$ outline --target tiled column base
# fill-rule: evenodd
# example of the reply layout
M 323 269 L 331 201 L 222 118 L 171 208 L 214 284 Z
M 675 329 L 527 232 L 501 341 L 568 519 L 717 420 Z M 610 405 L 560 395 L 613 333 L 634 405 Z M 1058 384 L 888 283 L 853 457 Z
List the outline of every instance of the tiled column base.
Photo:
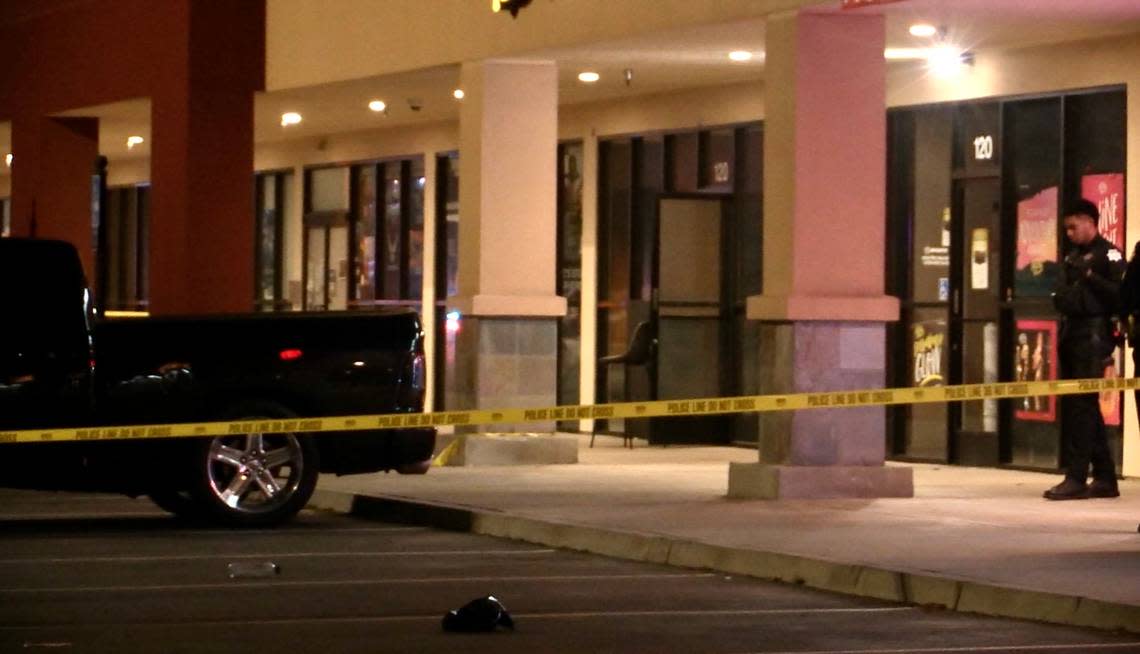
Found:
M 810 497 L 913 497 L 910 468 L 885 468 L 886 420 L 883 406 L 761 414 L 761 428 L 759 464 L 740 464 L 732 466 L 729 473 L 730 496 L 771 498 Z M 811 392 L 882 388 L 885 380 L 885 328 L 882 323 L 805 321 L 796 323 L 762 323 L 760 331 L 760 390 L 761 394 Z
M 914 497 L 912 468 L 873 466 L 809 466 L 730 463 L 728 494 L 729 498 L 776 499 L 878 498 L 885 497 Z
M 447 373 L 445 402 L 449 410 L 541 407 L 557 405 L 557 320 L 549 318 L 486 318 L 475 316 L 464 316 L 456 344 L 456 360 Z M 512 424 L 496 424 L 473 428 L 469 431 L 497 433 L 530 432 L 551 433 L 555 432 L 555 422 Z

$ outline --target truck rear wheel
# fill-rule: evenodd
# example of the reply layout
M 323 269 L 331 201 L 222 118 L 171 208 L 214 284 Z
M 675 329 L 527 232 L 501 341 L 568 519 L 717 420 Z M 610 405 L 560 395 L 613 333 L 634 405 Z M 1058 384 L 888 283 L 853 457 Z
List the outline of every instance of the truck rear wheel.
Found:
M 319 473 L 318 448 L 311 437 L 292 433 L 264 433 L 254 428 L 247 433 L 202 440 L 196 450 L 195 463 L 190 494 L 209 519 L 232 526 L 263 526 L 277 524 L 290 519 L 305 506 L 314 491 Z M 232 419 L 251 422 L 292 418 L 294 414 L 284 407 L 270 402 L 242 404 L 229 413 Z

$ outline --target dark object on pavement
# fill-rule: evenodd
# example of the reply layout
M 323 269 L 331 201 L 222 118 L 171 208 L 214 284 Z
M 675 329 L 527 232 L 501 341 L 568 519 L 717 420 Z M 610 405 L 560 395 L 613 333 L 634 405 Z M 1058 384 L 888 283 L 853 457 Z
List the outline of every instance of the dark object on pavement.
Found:
M 513 630 L 514 624 L 510 615 L 497 598 L 489 596 L 473 600 L 460 608 L 449 611 L 444 617 L 442 623 L 444 631 L 466 633 L 489 632 L 495 631 L 498 626 Z

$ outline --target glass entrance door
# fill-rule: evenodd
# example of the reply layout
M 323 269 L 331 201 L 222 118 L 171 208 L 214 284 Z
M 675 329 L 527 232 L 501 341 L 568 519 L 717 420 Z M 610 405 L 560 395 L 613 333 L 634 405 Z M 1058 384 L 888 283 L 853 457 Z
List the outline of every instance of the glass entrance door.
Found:
M 956 242 L 952 248 L 952 291 L 950 336 L 952 341 L 951 375 L 953 383 L 973 384 L 998 382 L 1000 373 L 1001 331 L 1001 185 L 998 177 L 960 179 L 954 183 L 954 210 L 958 214 Z M 1002 462 L 999 441 L 999 400 L 991 399 L 957 403 L 950 407 L 951 438 L 949 455 L 952 461 L 965 464 L 994 466 Z
M 725 376 L 733 371 L 724 354 L 728 336 L 724 292 L 723 239 L 726 207 L 721 199 L 682 199 L 666 198 L 659 201 L 659 228 L 655 302 L 658 343 L 656 367 L 656 400 L 718 397 L 728 394 L 730 382 Z M 656 420 L 650 434 L 650 442 L 665 443 L 730 442 L 730 420 L 721 415 Z

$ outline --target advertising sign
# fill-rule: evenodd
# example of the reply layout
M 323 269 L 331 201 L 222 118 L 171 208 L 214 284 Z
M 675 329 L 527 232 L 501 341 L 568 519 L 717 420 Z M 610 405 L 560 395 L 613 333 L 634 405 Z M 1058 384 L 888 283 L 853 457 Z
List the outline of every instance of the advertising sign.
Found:
M 1045 296 L 1052 291 L 1056 272 L 1057 242 L 1058 189 L 1054 186 L 1045 189 L 1034 195 L 1019 202 L 1017 208 L 1017 250 L 1015 284 L 1018 294 L 1024 296 Z
M 944 385 L 944 369 L 947 334 L 947 325 L 945 320 L 930 320 L 915 323 L 912 327 L 912 342 L 913 350 L 911 383 L 915 387 L 938 386 Z
M 1124 239 L 1125 219 L 1124 186 L 1124 175 L 1119 173 L 1083 175 L 1081 179 L 1081 196 L 1096 204 L 1100 213 L 1099 228 L 1101 235 L 1123 252 L 1127 252 Z
M 1015 350 L 1015 381 L 1044 381 L 1057 379 L 1057 322 L 1045 320 L 1017 320 L 1016 325 Z M 1021 420 L 1053 422 L 1056 416 L 1056 396 L 1035 396 L 1016 400 L 1014 418 Z

